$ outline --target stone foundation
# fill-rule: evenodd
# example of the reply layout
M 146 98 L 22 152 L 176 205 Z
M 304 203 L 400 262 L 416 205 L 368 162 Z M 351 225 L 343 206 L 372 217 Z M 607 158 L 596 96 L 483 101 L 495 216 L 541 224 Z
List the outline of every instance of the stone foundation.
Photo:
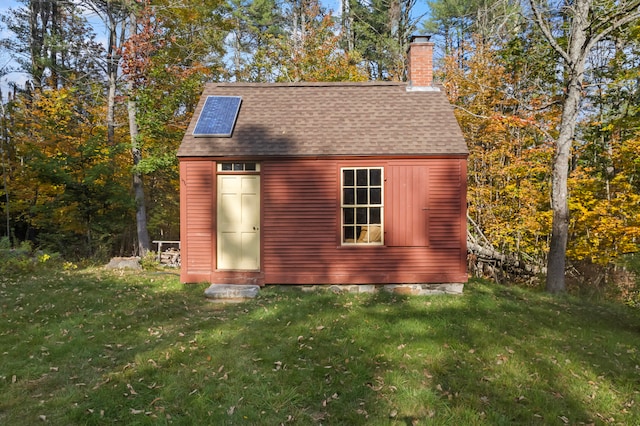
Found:
M 255 298 L 257 296 L 260 287 L 256 285 L 246 285 L 224 284 L 212 284 L 204 292 L 207 298 L 218 301 L 241 301 L 247 299 Z
M 283 285 L 283 287 L 298 289 L 303 292 L 322 291 L 330 291 L 336 293 L 374 293 L 378 291 L 386 291 L 398 294 L 423 296 L 430 295 L 444 294 L 459 295 L 463 294 L 464 283 L 442 283 L 440 284 L 408 284 L 352 285 Z M 206 297 L 215 301 L 240 301 L 251 298 L 255 298 L 259 291 L 260 287 L 256 285 L 213 284 L 204 291 Z

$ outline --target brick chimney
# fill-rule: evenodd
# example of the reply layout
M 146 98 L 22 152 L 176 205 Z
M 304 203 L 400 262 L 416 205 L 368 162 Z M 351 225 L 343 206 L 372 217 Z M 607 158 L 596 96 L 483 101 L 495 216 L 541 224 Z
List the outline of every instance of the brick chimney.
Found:
M 408 82 L 407 91 L 439 91 L 439 89 L 433 85 L 433 53 L 434 43 L 429 41 L 430 35 L 411 35 L 408 53 Z

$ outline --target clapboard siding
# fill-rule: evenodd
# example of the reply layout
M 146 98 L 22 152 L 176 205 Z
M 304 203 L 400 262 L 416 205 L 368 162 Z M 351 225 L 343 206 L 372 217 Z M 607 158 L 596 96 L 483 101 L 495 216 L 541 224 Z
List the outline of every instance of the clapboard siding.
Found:
M 466 224 L 466 209 L 464 204 L 466 189 L 466 181 L 462 180 L 464 175 L 462 168 L 465 164 L 457 159 L 439 163 L 439 164 L 430 168 L 430 211 L 429 236 L 430 244 L 434 249 L 457 248 L 464 247 L 466 252 L 466 231 L 462 234 L 462 229 L 459 225 L 461 220 Z
M 266 162 L 262 164 L 263 192 L 263 250 L 265 278 L 268 282 L 270 271 L 283 269 L 296 270 L 298 264 L 313 264 L 309 259 L 314 257 L 319 247 L 336 247 L 335 231 L 336 227 L 336 190 L 334 173 L 327 173 L 326 168 L 331 168 L 331 163 L 312 161 L 288 161 L 286 162 Z M 317 232 L 320 228 L 324 232 Z
M 391 163 L 386 169 L 386 229 L 386 244 L 390 246 L 423 247 L 429 245 L 428 230 L 430 205 L 429 200 L 429 167 L 419 162 L 403 162 L 401 163 Z
M 215 231 L 216 169 L 214 160 L 181 160 L 181 184 L 182 282 L 208 281 L 226 283 L 289 284 L 364 284 L 466 282 L 466 161 L 460 158 L 394 159 L 345 159 L 289 159 L 261 161 L 261 271 L 256 273 L 237 271 L 217 271 L 215 263 Z M 385 244 L 381 246 L 342 246 L 340 240 L 340 167 L 383 167 L 385 179 L 384 194 L 384 211 Z
M 464 183 L 459 174 L 463 162 L 457 159 L 387 160 L 293 160 L 289 159 L 285 162 L 270 161 L 262 163 L 263 195 L 263 268 L 265 284 L 350 283 L 462 282 L 467 280 L 464 262 L 466 248 L 461 233 L 459 219 L 465 215 Z M 370 246 L 348 247 L 340 245 L 340 167 L 380 167 L 385 167 L 385 246 Z M 425 219 L 420 228 L 415 228 L 424 213 Z
M 214 211 L 215 187 L 214 180 L 215 163 L 211 161 L 184 161 L 180 163 L 181 187 L 181 233 L 182 237 L 181 252 L 181 281 L 188 282 L 209 281 L 214 267 Z

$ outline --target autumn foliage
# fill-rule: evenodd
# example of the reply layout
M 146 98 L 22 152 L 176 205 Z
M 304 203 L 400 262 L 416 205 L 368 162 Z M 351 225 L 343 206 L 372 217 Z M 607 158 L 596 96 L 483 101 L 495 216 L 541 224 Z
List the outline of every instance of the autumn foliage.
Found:
M 512 95 L 510 88 L 520 85 L 523 79 L 518 70 L 509 70 L 502 64 L 494 49 L 476 40 L 473 57 L 465 58 L 454 54 L 446 59 L 444 68 L 445 86 L 452 102 L 457 107 L 455 112 L 464 134 L 470 151 L 468 170 L 468 214 L 495 248 L 503 252 L 514 254 L 540 266 L 544 264 L 550 225 L 550 207 L 548 198 L 550 170 L 549 165 L 553 150 L 541 135 L 538 123 L 544 120 L 553 120 L 548 111 L 526 108 L 527 99 L 520 99 Z
M 205 81 L 294 82 L 303 81 L 363 81 L 369 79 L 403 79 L 408 35 L 419 32 L 412 2 L 344 1 L 340 15 L 332 13 L 319 1 L 229 0 L 139 1 L 83 2 L 116 34 L 107 48 L 98 43 L 81 11 L 69 2 L 28 2 L 2 16 L 3 29 L 12 36 L 0 40 L 0 46 L 17 58 L 29 81 L 2 95 L 1 121 L 2 185 L 0 189 L 1 234 L 15 243 L 26 240 L 69 256 L 84 257 L 132 253 L 136 245 L 136 204 L 131 176 L 143 177 L 149 233 L 153 239 L 179 239 L 179 189 L 176 153 Z M 499 252 L 541 269 L 547 264 L 553 216 L 551 190 L 563 101 L 567 92 L 561 58 L 526 19 L 517 2 L 449 2 L 433 0 L 429 30 L 436 33 L 438 77 L 448 93 L 468 146 L 468 209 L 470 232 Z M 569 164 L 568 274 L 582 284 L 605 283 L 629 255 L 640 252 L 640 97 L 638 63 L 640 56 L 640 26 L 634 21 L 610 33 L 589 56 Z M 134 121 L 138 132 L 132 138 L 127 125 Z M 552 17 L 562 31 L 563 14 Z M 109 74 L 103 64 L 116 61 Z
M 441 75 L 469 147 L 469 216 L 476 227 L 470 226 L 471 232 L 480 232 L 495 249 L 541 267 L 546 264 L 552 216 L 550 201 L 551 165 L 554 153 L 550 140 L 560 115 L 551 81 L 547 81 L 547 90 L 541 90 L 543 76 L 535 75 L 535 71 L 518 63 L 505 61 L 519 45 L 491 45 L 476 37 L 472 42 L 446 57 Z M 598 138 L 582 140 L 577 144 L 569 180 L 570 202 L 570 235 L 567 253 L 571 269 L 568 273 L 583 285 L 593 282 L 602 285 L 625 254 L 638 252 L 640 241 L 640 188 L 638 184 L 640 141 L 636 133 L 623 130 L 620 121 L 606 123 L 585 119 L 581 124 L 586 132 L 597 130 Z

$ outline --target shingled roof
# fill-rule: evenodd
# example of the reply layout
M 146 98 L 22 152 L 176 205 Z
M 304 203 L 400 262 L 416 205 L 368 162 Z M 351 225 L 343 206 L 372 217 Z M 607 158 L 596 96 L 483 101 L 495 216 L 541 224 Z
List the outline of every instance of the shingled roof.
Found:
M 443 91 L 407 91 L 407 83 L 368 82 L 364 83 L 300 83 L 290 84 L 236 83 L 213 83 L 206 86 L 178 152 L 179 157 L 195 157 L 334 156 L 394 156 L 466 155 L 468 151 L 452 108 Z M 242 100 L 235 127 L 231 137 L 193 137 L 193 130 L 207 96 L 240 96 Z

